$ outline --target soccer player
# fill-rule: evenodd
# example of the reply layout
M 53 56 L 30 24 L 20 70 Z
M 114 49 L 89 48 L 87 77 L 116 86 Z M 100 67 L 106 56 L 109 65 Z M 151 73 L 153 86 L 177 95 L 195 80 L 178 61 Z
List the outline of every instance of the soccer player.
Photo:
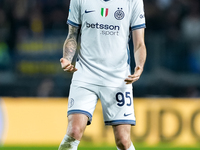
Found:
M 91 123 L 94 110 L 98 99 L 101 100 L 105 125 L 112 125 L 116 143 L 118 150 L 135 150 L 130 137 L 131 125 L 135 125 L 135 119 L 133 103 L 132 87 L 132 83 L 139 79 L 143 70 L 146 58 L 146 49 L 144 41 L 144 35 L 145 21 L 143 0 L 71 0 L 68 19 L 67 22 L 69 26 L 69 32 L 63 47 L 63 58 L 60 59 L 61 65 L 64 71 L 73 72 L 73 76 L 70 91 L 68 105 L 68 123 L 67 132 L 59 147 L 59 150 L 76 150 L 86 127 Z M 130 63 L 128 43 L 130 33 L 132 34 L 134 46 L 135 70 L 134 74 L 131 75 L 130 68 Z M 81 40 L 81 48 L 78 54 L 76 64 L 74 67 L 71 63 L 77 48 L 77 39 L 79 30 L 80 28 Z

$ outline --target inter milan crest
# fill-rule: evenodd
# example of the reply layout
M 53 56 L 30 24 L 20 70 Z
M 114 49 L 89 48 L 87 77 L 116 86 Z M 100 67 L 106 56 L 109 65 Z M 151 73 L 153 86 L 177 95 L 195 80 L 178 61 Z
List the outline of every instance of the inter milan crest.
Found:
M 122 10 L 122 8 L 118 8 L 118 10 L 114 13 L 114 17 L 118 20 L 122 20 L 124 18 L 125 14 Z
M 71 108 L 74 104 L 74 99 L 72 98 L 71 97 L 68 103 L 68 107 Z

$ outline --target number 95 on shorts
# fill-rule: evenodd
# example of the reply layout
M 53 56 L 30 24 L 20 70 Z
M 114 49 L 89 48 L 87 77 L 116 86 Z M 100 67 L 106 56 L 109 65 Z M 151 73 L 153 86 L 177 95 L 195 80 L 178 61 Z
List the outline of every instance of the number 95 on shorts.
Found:
M 73 114 L 78 114 L 76 113 L 84 114 L 89 117 L 88 121 L 88 125 L 90 124 L 92 120 L 92 116 L 96 106 L 98 99 L 100 99 L 102 106 L 103 114 L 105 125 L 109 125 L 128 124 L 135 125 L 135 118 L 133 100 L 132 87 L 129 86 L 125 87 L 114 87 L 100 86 L 92 84 L 80 82 L 76 81 L 76 82 L 73 81 L 71 85 L 69 98 L 68 107 L 68 115 Z

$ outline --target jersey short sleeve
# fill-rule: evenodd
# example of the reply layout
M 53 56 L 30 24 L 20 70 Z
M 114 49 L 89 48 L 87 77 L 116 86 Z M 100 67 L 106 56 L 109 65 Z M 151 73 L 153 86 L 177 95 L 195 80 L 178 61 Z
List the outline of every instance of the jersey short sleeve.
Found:
M 146 27 L 145 23 L 145 19 L 144 6 L 143 0 L 134 0 L 134 2 L 131 17 L 131 30 L 135 30 L 137 29 L 144 28 Z
M 69 15 L 68 17 L 67 24 L 77 27 L 80 27 L 81 25 L 81 15 L 80 15 L 81 13 L 80 0 L 71 0 L 69 10 Z

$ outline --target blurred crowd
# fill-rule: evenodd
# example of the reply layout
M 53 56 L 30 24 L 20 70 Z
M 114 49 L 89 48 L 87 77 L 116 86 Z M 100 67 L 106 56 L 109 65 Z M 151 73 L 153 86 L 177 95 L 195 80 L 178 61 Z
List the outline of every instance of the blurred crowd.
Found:
M 193 73 L 194 74 L 200 74 L 200 0 L 144 0 L 147 26 L 146 32 L 146 36 L 148 55 L 146 66 L 147 73 L 153 71 L 152 68 L 158 66 L 167 70 L 183 74 Z M 25 40 L 34 38 L 37 39 L 42 39 L 47 38 L 50 36 L 56 38 L 62 35 L 67 36 L 67 27 L 66 23 L 67 19 L 70 0 L 0 0 L 0 73 L 8 71 L 15 75 L 16 69 L 15 62 L 16 64 L 16 51 L 18 49 L 18 43 Z M 194 89 L 197 91 L 197 96 L 199 96 L 198 87 Z M 49 78 L 47 74 L 47 78 Z
M 68 14 L 69 0 L 12 0 L 0 0 L 0 55 L 0 68 L 2 69 L 7 67 L 7 64 L 12 62 L 10 59 L 12 58 L 16 49 L 17 44 L 19 41 L 27 38 L 36 37 L 35 38 L 48 36 L 48 34 L 54 32 L 58 34 L 61 33 L 66 32 L 67 27 L 65 23 Z
M 155 32 L 159 34 L 163 34 L 165 37 L 165 46 L 162 50 L 166 54 L 163 56 L 163 66 L 167 67 L 172 70 L 176 71 L 187 72 L 200 73 L 200 14 L 200 1 L 198 0 L 145 0 L 145 7 L 147 23 L 147 31 Z

